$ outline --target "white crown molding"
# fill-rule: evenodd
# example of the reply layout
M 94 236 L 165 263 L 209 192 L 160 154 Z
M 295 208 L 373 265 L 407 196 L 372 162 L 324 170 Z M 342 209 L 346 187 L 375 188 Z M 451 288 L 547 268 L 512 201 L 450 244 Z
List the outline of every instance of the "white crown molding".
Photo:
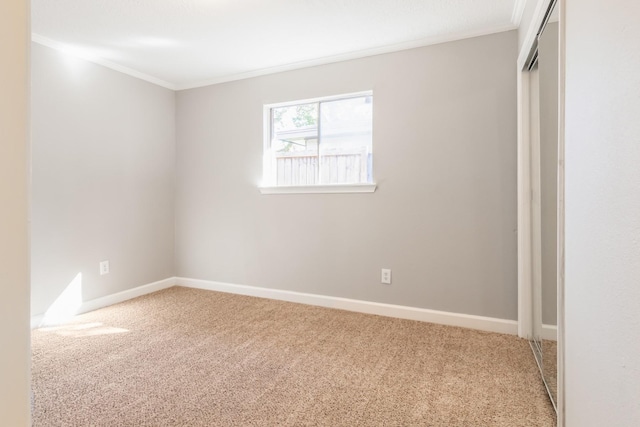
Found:
M 366 301 L 283 290 L 218 282 L 205 280 L 175 277 L 176 286 L 182 286 L 199 289 L 237 294 L 271 299 L 364 313 L 440 324 L 493 332 L 517 335 L 517 321 L 441 311 Z
M 163 80 L 139 71 L 129 68 L 113 62 L 92 56 L 83 54 L 72 50 L 65 44 L 40 35 L 36 33 L 32 33 L 31 41 L 56 50 L 68 55 L 99 65 L 148 82 L 171 90 L 176 90 L 176 86 L 172 83 Z
M 390 53 L 438 44 L 498 33 L 517 29 L 517 26 L 510 24 L 482 30 L 469 31 L 452 34 L 431 37 L 369 49 L 362 50 L 315 59 L 255 70 L 247 72 L 227 75 L 191 83 L 180 83 L 176 84 L 176 90 L 185 90 L 256 77 L 288 71 L 356 59 Z
M 438 44 L 498 33 L 513 30 L 519 27 L 514 24 L 509 24 L 476 31 L 468 31 L 431 37 L 369 49 L 362 50 L 305 61 L 297 62 L 240 73 L 221 76 L 215 78 L 189 83 L 172 83 L 150 75 L 121 65 L 110 61 L 73 51 L 65 44 L 36 33 L 32 33 L 32 41 L 82 59 L 157 85 L 172 90 L 184 90 L 278 73 L 288 71 L 378 55 Z M 519 2 L 527 0 L 516 0 Z
M 525 7 L 528 0 L 515 0 L 511 21 L 514 26 L 519 27 L 521 23 L 522 18 Z
M 73 312 L 68 314 L 75 315 L 84 313 L 102 308 L 128 300 L 151 293 L 164 289 L 169 288 L 175 285 L 175 277 L 172 277 L 137 287 L 113 294 L 83 302 L 81 306 Z M 46 313 L 31 316 L 31 329 L 43 326 L 53 326 L 56 322 L 48 323 L 46 317 Z

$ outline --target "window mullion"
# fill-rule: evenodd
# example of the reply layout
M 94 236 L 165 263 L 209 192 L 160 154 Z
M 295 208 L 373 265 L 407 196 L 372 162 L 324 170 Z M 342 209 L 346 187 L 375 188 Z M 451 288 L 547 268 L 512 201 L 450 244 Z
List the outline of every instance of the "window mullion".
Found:
M 320 154 L 321 134 L 321 110 L 322 102 L 318 102 L 317 115 L 317 136 L 318 140 L 317 147 L 317 158 L 318 166 L 317 171 L 316 184 L 321 184 L 320 180 L 321 174 L 321 158 Z
M 275 154 L 273 148 L 273 142 L 275 133 L 274 126 L 274 110 L 272 107 L 269 111 L 269 121 L 270 119 L 269 131 L 270 133 L 268 143 L 269 148 L 268 167 L 269 178 L 273 185 L 278 185 L 277 172 L 277 165 L 275 159 Z

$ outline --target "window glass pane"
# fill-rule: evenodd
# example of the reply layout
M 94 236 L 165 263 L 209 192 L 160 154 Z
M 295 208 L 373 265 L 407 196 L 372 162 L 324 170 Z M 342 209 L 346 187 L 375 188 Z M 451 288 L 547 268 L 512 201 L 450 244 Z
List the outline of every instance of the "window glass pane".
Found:
M 372 96 L 361 97 L 322 102 L 320 106 L 320 184 L 359 183 L 372 182 Z
M 313 127 L 317 127 L 318 109 L 318 103 L 310 103 L 308 104 L 301 104 L 289 106 L 273 108 L 273 131 L 277 132 L 289 130 Z
M 310 103 L 272 109 L 272 136 L 271 143 L 272 171 L 276 185 L 312 185 L 317 183 L 318 167 L 318 103 Z

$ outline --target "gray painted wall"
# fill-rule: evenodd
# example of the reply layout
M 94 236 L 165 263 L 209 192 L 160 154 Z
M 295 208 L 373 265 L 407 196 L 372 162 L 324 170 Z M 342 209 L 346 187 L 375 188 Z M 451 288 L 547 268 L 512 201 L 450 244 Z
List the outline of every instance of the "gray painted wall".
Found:
M 557 200 L 558 134 L 558 23 L 548 23 L 539 43 L 540 118 L 540 160 L 541 214 L 541 234 L 542 322 L 547 325 L 557 325 Z
M 184 91 L 177 93 L 177 125 L 176 266 L 178 276 L 282 289 L 510 319 L 516 319 L 516 76 L 514 65 L 519 43 L 516 30 L 487 36 Z M 374 177 L 380 187 L 374 194 L 294 195 L 261 195 L 257 188 L 262 172 L 262 104 L 367 90 L 374 90 Z M 380 268 L 393 269 L 393 285 L 380 285 Z
M 72 57 L 34 43 L 32 50 L 32 130 L 33 157 L 32 232 L 32 315 L 44 313 L 77 275 L 82 272 L 82 293 L 85 301 L 173 276 L 175 145 L 175 92 Z M 103 276 L 98 275 L 99 261 L 110 260 L 111 273 Z
M 22 427 L 30 426 L 30 382 L 29 368 L 30 364 L 29 337 L 28 220 L 28 25 L 29 19 L 28 2 L 21 0 L 3 0 L 0 4 L 0 75 L 0 155 L 0 287 L 2 292 L 0 306 L 0 425 Z
M 566 427 L 586 427 L 609 426 L 630 427 L 640 425 L 640 222 L 640 57 L 638 45 L 640 30 L 637 18 L 640 14 L 640 3 L 630 0 L 613 0 L 605 3 L 566 0 L 566 156 L 565 365 Z

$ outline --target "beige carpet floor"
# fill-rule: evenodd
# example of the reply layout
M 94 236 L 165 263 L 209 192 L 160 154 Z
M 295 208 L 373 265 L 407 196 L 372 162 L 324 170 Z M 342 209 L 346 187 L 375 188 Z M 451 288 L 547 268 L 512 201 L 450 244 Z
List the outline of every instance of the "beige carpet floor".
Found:
M 175 287 L 79 316 L 67 325 L 32 331 L 33 426 L 507 426 L 555 426 L 554 414 L 527 341 L 518 337 L 229 294 Z

